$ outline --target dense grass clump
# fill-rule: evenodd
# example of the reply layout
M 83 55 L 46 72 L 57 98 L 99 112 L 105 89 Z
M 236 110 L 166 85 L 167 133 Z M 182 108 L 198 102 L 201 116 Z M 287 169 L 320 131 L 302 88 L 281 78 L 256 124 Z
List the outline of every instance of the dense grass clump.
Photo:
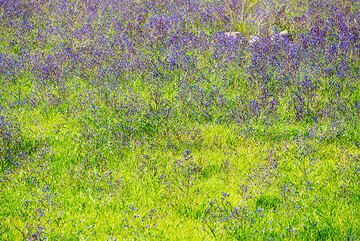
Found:
M 355 1 L 196 0 L 145 0 L 107 1 L 0 1 L 0 240 L 154 240 L 360 240 L 360 147 L 359 4 Z

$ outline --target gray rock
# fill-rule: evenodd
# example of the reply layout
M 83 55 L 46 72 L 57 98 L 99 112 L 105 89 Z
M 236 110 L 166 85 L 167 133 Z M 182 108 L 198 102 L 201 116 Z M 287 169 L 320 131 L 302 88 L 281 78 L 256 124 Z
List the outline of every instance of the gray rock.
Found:
M 249 38 L 245 38 L 245 36 L 240 32 L 225 32 L 224 35 L 225 37 L 230 38 L 240 38 L 250 45 L 254 45 L 255 44 L 263 39 L 268 39 L 272 41 L 275 41 L 280 40 L 286 37 L 288 37 L 290 36 L 287 30 L 286 30 L 279 32 L 265 37 L 257 35 L 250 35 Z
M 227 37 L 232 37 L 236 38 L 241 37 L 242 39 L 243 35 L 241 32 L 226 32 L 223 34 Z

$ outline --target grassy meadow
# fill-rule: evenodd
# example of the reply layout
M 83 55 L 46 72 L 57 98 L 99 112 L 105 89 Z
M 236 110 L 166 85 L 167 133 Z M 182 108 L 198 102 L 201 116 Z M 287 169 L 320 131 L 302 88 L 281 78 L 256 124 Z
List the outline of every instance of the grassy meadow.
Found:
M 360 107 L 359 42 L 360 3 L 350 0 L 289 0 L 105 0 L 101 1 L 62 0 L 46 1 L 0 0 L 0 240 L 360 240 Z

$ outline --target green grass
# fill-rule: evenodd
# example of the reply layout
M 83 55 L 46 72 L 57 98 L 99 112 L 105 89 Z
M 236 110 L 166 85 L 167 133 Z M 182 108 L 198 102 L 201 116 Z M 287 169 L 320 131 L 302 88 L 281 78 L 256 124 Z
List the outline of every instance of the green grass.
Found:
M 312 1 L 302 2 L 293 0 L 286 3 L 251 0 L 241 2 L 241 10 L 225 5 L 204 26 L 195 12 L 188 15 L 190 23 L 179 27 L 180 38 L 197 35 L 209 42 L 209 47 L 197 47 L 192 42 L 181 49 L 181 55 L 198 59 L 187 66 L 171 69 L 162 62 L 169 64 L 168 55 L 180 53 L 168 48 L 170 34 L 162 41 L 146 36 L 140 42 L 136 37 L 144 34 L 126 21 L 120 22 L 126 30 L 120 33 L 128 37 L 138 55 L 131 55 L 128 46 L 111 46 L 99 43 L 103 35 L 111 41 L 119 34 L 108 18 L 119 16 L 101 10 L 90 27 L 95 34 L 79 39 L 55 33 L 41 39 L 39 33 L 47 27 L 47 20 L 52 20 L 68 32 L 84 25 L 87 21 L 80 13 L 71 19 L 57 15 L 44 6 L 30 19 L 35 27 L 25 32 L 22 26 L 23 16 L 3 15 L 6 10 L 0 9 L 4 31 L 0 33 L 0 51 L 7 59 L 10 55 L 26 66 L 6 72 L 5 64 L 0 66 L 0 202 L 0 240 L 284 240 L 360 240 L 360 114 L 359 110 L 360 90 L 357 80 L 359 62 L 354 41 L 349 57 L 338 53 L 331 63 L 322 48 L 306 49 L 292 59 L 289 53 L 278 51 L 278 57 L 264 51 L 262 62 L 252 66 L 252 51 L 258 50 L 247 45 L 236 53 L 224 51 L 229 46 L 216 43 L 214 35 L 221 32 L 238 31 L 247 36 L 259 34 L 264 37 L 287 28 L 300 48 L 300 34 L 307 35 L 318 19 L 330 15 L 330 7 L 318 13 L 311 13 Z M 57 60 L 60 70 L 47 78 L 36 75 L 49 61 L 45 58 L 58 51 L 65 55 L 64 47 L 70 45 L 74 51 L 87 52 L 81 47 L 88 46 L 114 55 L 97 57 L 100 63 L 88 66 L 69 57 L 63 62 Z M 100 76 L 100 70 L 124 59 L 132 63 L 138 58 L 150 62 L 134 69 L 122 69 L 118 76 L 111 74 Z M 143 16 L 147 20 L 136 27 L 143 28 L 163 3 L 159 1 L 152 11 Z M 228 62 L 213 57 L 219 50 L 224 52 L 223 57 L 233 54 L 235 59 Z M 355 3 L 342 0 L 340 10 L 349 4 L 351 13 L 355 12 Z M 342 63 L 348 67 L 344 76 L 335 73 Z M 280 67 L 270 61 L 277 58 L 288 65 Z M 309 18 L 299 23 L 293 19 L 304 15 Z M 287 7 L 281 17 L 276 14 L 283 6 Z M 324 48 L 331 48 L 331 42 L 329 35 Z M 72 64 L 78 68 L 78 73 L 68 69 Z M 168 8 L 163 7 L 164 15 L 171 15 Z M 330 75 L 323 70 L 334 67 Z M 134 6 L 146 5 L 139 0 Z M 129 16 L 133 6 L 127 5 Z M 348 15 L 349 27 L 354 24 Z M 32 54 L 44 56 L 37 60 Z M 304 83 L 308 76 L 312 84 Z
M 32 110 L 30 106 L 19 107 L 6 114 L 14 117 L 14 122 L 22 123 L 20 130 L 30 143 L 40 140 L 39 150 L 23 159 L 19 158 L 20 167 L 1 177 L 0 231 L 2 239 L 25 239 L 41 228 L 40 237 L 51 239 L 94 239 L 101 240 L 113 237 L 128 239 L 175 239 L 179 240 L 272 238 L 277 239 L 356 239 L 359 235 L 359 173 L 353 173 L 359 166 L 359 149 L 350 142 L 327 142 L 305 138 L 307 127 L 284 125 L 275 122 L 269 129 L 259 124 L 250 125 L 253 133 L 238 125 L 208 124 L 190 124 L 174 131 L 151 134 L 151 143 L 131 141 L 127 147 L 116 146 L 107 135 L 106 128 L 93 121 L 88 109 L 75 113 L 58 111 L 66 107 L 66 100 L 60 106 L 51 106 L 47 103 Z M 99 117 L 111 124 L 114 112 L 104 105 L 99 111 Z M 90 128 L 97 129 L 96 135 L 89 140 L 85 131 Z M 68 95 L 68 102 L 76 103 L 75 92 Z M 189 155 L 184 154 L 185 150 L 192 150 Z M 102 138 L 100 143 L 93 139 Z
M 125 239 L 162 239 L 166 240 L 233 239 L 241 240 L 254 239 L 309 239 L 314 240 L 343 239 L 356 240 L 359 236 L 360 217 L 359 200 L 359 169 L 358 125 L 346 126 L 350 132 L 340 137 L 332 129 L 332 123 L 323 122 L 319 123 L 291 122 L 280 119 L 251 121 L 245 124 L 226 124 L 200 121 L 196 122 L 180 112 L 168 119 L 149 119 L 145 116 L 133 115 L 135 132 L 127 132 L 119 127 L 119 123 L 127 124 L 126 118 L 115 108 L 132 96 L 140 96 L 155 112 L 163 104 L 155 98 L 157 90 L 147 86 L 136 80 L 128 85 L 133 89 L 125 88 L 104 97 L 101 91 L 84 81 L 67 82 L 63 93 L 55 84 L 44 87 L 45 95 L 30 97 L 36 86 L 25 79 L 7 85 L 3 103 L 33 98 L 33 102 L 19 103 L 4 112 L 16 126 L 23 150 L 27 150 L 28 155 L 18 156 L 18 167 L 3 166 L 0 187 L 0 235 L 3 240 L 27 239 L 38 231 L 40 237 L 51 239 L 89 239 L 104 240 L 110 237 Z M 174 100 L 171 84 L 163 88 L 160 98 Z M 124 132 L 125 139 L 117 140 L 112 135 L 114 128 Z M 315 130 L 318 135 L 307 137 Z

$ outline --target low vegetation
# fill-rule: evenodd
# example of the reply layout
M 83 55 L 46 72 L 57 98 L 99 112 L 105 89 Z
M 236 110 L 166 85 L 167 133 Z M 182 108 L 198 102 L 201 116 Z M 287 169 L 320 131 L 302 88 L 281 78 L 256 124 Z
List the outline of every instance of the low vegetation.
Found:
M 308 240 L 360 240 L 360 159 L 359 4 L 355 1 L 199 0 L 146 0 L 106 1 L 0 1 L 0 240 Z

